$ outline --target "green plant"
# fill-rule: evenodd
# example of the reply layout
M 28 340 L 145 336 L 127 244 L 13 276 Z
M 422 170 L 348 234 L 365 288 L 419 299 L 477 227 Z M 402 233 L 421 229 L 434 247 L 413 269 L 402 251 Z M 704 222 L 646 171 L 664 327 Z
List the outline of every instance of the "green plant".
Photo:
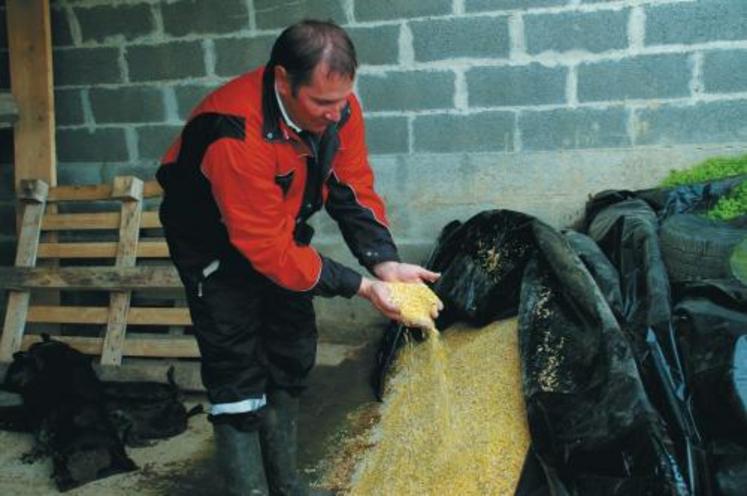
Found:
M 685 170 L 673 171 L 662 182 L 661 187 L 671 187 L 709 181 L 737 175 L 747 175 L 747 155 L 732 157 L 715 157 L 704 161 L 691 168 Z M 727 195 L 719 199 L 715 206 L 706 213 L 707 217 L 718 220 L 727 220 L 747 214 L 747 181 L 744 181 Z
M 671 171 L 661 184 L 664 187 L 670 187 L 707 181 L 736 175 L 747 174 L 747 155 L 733 157 L 716 157 L 708 159 L 688 169 Z
M 747 181 L 744 181 L 727 195 L 719 199 L 717 203 L 712 209 L 708 211 L 706 215 L 710 218 L 717 220 L 729 220 L 745 214 L 747 214 Z

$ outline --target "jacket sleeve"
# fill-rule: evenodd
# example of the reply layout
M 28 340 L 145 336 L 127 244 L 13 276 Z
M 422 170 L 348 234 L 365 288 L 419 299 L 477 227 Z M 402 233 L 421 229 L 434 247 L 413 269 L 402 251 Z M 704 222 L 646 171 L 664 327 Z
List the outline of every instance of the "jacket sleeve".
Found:
M 362 109 L 354 95 L 349 99 L 350 115 L 340 131 L 340 149 L 332 165 L 332 171 L 327 181 L 328 191 L 325 207 L 339 225 L 344 238 L 351 251 L 361 264 L 370 271 L 379 263 L 387 261 L 399 261 L 397 249 L 390 232 L 384 204 L 381 198 L 374 190 L 374 176 L 368 160 Z
M 219 209 L 231 242 L 251 263 L 254 268 L 280 286 L 292 291 L 303 292 L 309 291 L 326 296 L 339 295 L 349 297 L 355 294 L 360 286 L 361 278 L 360 274 L 330 259 L 320 256 L 312 246 L 299 246 L 293 239 L 294 219 L 285 213 L 281 188 L 274 182 L 274 153 L 271 147 L 259 141 L 250 144 L 251 137 L 247 136 L 244 140 L 222 139 L 211 144 L 203 158 L 202 171 L 210 182 L 213 196 Z

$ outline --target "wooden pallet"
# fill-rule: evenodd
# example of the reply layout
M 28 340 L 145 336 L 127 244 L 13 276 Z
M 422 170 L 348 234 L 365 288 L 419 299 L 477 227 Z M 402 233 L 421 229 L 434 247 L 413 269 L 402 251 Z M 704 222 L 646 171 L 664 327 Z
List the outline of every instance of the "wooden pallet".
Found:
M 161 228 L 157 212 L 143 210 L 144 200 L 156 200 L 162 193 L 156 181 L 146 183 L 135 177 L 115 177 L 112 184 L 50 187 L 40 180 L 23 180 L 18 198 L 22 218 L 15 267 L 0 267 L 0 289 L 8 289 L 8 302 L 0 345 L 0 362 L 10 362 L 15 352 L 26 349 L 42 337 L 27 331 L 28 324 L 65 324 L 66 329 L 79 325 L 102 327 L 99 335 L 75 335 L 69 331 L 54 337 L 87 354 L 100 356 L 98 370 L 106 379 L 164 379 L 166 368 L 175 364 L 178 382 L 189 389 L 202 389 L 199 377 L 199 352 L 194 337 L 183 332 L 192 323 L 185 307 L 133 306 L 133 293 L 163 298 L 164 291 L 173 300 L 182 300 L 183 290 L 177 272 L 169 260 L 165 239 L 141 236 Z M 33 293 L 44 290 L 107 292 L 109 300 L 108 306 L 33 305 Z M 131 325 L 168 328 L 169 332 L 126 332 Z M 55 266 L 36 266 L 39 259 L 60 260 Z M 45 241 L 46 233 L 53 233 L 50 241 Z

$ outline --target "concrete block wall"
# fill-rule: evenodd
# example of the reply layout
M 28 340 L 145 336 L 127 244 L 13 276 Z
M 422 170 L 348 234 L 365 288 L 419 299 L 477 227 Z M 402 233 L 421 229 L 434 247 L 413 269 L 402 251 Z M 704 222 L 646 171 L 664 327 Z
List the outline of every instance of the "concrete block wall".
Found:
M 52 0 L 52 17 L 59 182 L 96 183 L 125 172 L 150 178 L 160 157 L 194 104 L 211 89 L 246 70 L 265 62 L 274 39 L 284 26 L 304 17 L 331 18 L 346 27 L 356 43 L 361 64 L 356 88 L 366 111 L 368 143 L 379 189 L 388 202 L 392 228 L 407 258 L 418 260 L 424 256 L 442 226 L 454 218 L 465 219 L 484 208 L 509 208 L 526 211 L 560 227 L 578 219 L 588 195 L 603 189 L 651 187 L 671 169 L 684 167 L 710 156 L 745 152 L 747 137 L 747 3 L 742 0 L 120 0 Z M 327 253 L 353 264 L 334 226 L 321 215 L 317 222 L 317 245 Z M 321 307 L 342 308 L 350 321 L 370 318 L 361 306 L 324 302 Z M 8 87 L 5 30 L 0 32 L 0 86 Z M 10 219 L 13 201 L 3 186 L 0 217 Z M 7 163 L 8 132 L 0 133 L 0 162 Z M 0 234 L 7 241 L 13 233 L 6 226 Z M 3 166 L 3 184 L 7 184 L 8 167 Z

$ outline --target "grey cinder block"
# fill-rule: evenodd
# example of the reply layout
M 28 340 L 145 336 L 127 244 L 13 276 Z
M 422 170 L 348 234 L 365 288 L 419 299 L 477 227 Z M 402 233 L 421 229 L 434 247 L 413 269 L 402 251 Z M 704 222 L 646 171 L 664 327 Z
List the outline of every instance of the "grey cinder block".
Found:
M 567 73 L 568 69 L 564 67 L 546 67 L 536 63 L 524 66 L 498 67 L 478 67 L 468 70 L 466 74 L 468 90 L 469 106 L 500 106 L 523 105 L 555 104 L 564 102 Z
M 688 54 L 665 54 L 663 55 L 642 56 L 602 62 L 582 64 L 578 67 L 578 83 L 577 88 L 579 101 L 596 101 L 682 97 L 689 95 L 689 84 L 692 71 Z
M 514 113 L 502 111 L 488 111 L 468 115 L 452 114 L 430 115 L 417 116 L 414 121 L 414 151 L 419 152 L 466 152 L 513 151 L 514 123 Z

